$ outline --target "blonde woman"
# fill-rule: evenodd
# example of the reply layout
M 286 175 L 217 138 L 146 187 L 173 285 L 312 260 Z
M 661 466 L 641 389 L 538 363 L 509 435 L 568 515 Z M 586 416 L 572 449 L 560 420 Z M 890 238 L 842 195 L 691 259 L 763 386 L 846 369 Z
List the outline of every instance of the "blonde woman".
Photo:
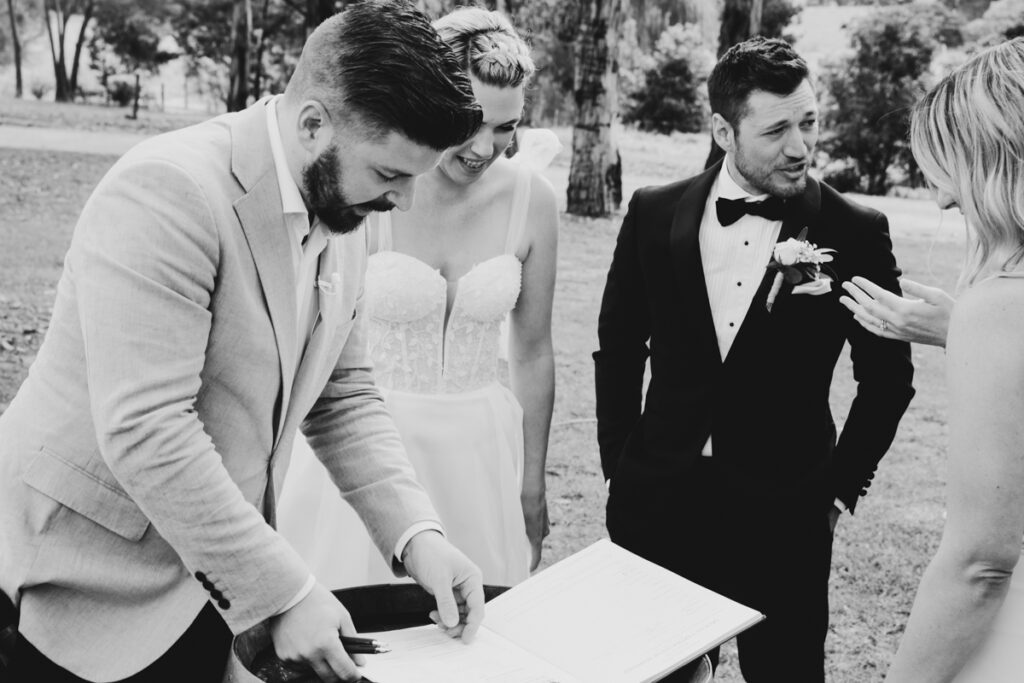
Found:
M 485 583 L 510 586 L 526 578 L 540 561 L 542 540 L 548 533 L 544 470 L 554 391 L 551 315 L 557 247 L 557 207 L 552 187 L 530 164 L 517 163 L 504 157 L 524 110 L 524 89 L 535 68 L 526 45 L 502 13 L 464 7 L 440 19 L 433 25 L 464 63 L 484 115 L 480 132 L 466 144 L 446 151 L 439 165 L 420 179 L 410 211 L 373 214 L 366 222 L 369 253 L 366 296 L 370 321 L 370 349 L 377 379 L 417 474 L 439 512 L 446 536 L 481 568 Z M 281 529 L 310 563 L 317 578 L 331 588 L 396 580 L 344 505 L 303 443 L 282 493 Z M 533 130 L 521 155 L 539 149 L 546 162 L 557 149 L 552 136 Z M 511 390 L 499 382 L 502 322 L 510 319 L 508 363 Z
M 950 319 L 947 342 L 947 380 L 950 402 L 950 433 L 946 523 L 939 549 L 923 576 L 904 637 L 886 679 L 890 683 L 929 682 L 986 683 L 1019 682 L 1024 674 L 1024 577 L 1015 572 L 1024 536 L 1024 355 L 1024 61 L 1024 39 L 1016 39 L 981 52 L 940 82 L 913 110 L 911 138 L 914 155 L 936 193 L 939 207 L 959 206 L 969 227 L 969 257 Z

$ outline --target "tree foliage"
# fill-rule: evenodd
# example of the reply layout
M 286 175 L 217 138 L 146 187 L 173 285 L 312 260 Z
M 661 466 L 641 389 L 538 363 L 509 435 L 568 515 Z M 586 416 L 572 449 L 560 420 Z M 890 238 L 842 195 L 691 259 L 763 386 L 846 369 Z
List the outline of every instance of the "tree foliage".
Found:
M 1024 0 L 995 0 L 987 8 L 982 16 L 968 24 L 964 30 L 965 37 L 982 46 L 992 45 L 1024 34 Z
M 639 129 L 667 134 L 677 130 L 683 132 L 700 132 L 706 119 L 699 97 L 697 80 L 687 60 L 679 58 L 674 58 L 647 72 L 643 97 L 636 99 L 625 110 L 622 117 L 623 123 L 636 123 Z
M 155 73 L 160 65 L 175 57 L 177 53 L 166 49 L 163 40 L 169 33 L 164 1 L 158 0 L 106 0 L 95 7 L 94 20 L 89 41 L 89 48 L 92 64 L 101 73 L 101 81 L 110 93 L 110 77 L 117 74 L 130 75 L 134 83 L 130 91 L 133 104 L 132 119 L 137 116 L 140 95 L 139 72 Z M 120 92 L 125 92 L 124 86 L 112 86 Z
M 653 54 L 633 57 L 632 71 L 641 71 L 640 77 L 631 74 L 630 68 L 620 68 L 620 81 L 627 99 L 623 114 L 623 123 L 635 123 L 642 130 L 670 133 L 677 130 L 683 132 L 697 132 L 702 129 L 707 118 L 706 90 L 703 86 L 713 65 L 714 52 L 705 41 L 699 27 L 694 24 L 674 24 L 665 29 L 656 44 Z
M 968 20 L 973 20 L 982 16 L 993 2 L 993 0 L 942 0 L 945 5 L 950 9 L 960 13 Z
M 930 84 L 930 70 L 933 54 L 940 44 L 955 46 L 961 42 L 959 27 L 963 17 L 937 4 L 917 3 L 881 8 L 855 22 L 852 28 L 853 55 L 825 67 L 823 78 L 832 99 L 824 114 L 822 147 L 833 161 L 825 176 L 840 189 L 882 194 L 898 180 L 920 181 L 920 174 L 910 152 L 908 137 L 908 110 Z
M 238 33 L 239 13 L 239 0 L 176 0 L 170 16 L 170 26 L 186 61 L 188 74 L 198 79 L 202 87 L 224 101 L 228 108 L 234 110 L 244 108 L 250 99 L 261 96 L 264 92 L 280 92 L 288 78 L 309 31 L 322 20 L 318 12 L 328 11 L 321 4 L 294 0 L 251 0 L 244 14 L 248 35 Z

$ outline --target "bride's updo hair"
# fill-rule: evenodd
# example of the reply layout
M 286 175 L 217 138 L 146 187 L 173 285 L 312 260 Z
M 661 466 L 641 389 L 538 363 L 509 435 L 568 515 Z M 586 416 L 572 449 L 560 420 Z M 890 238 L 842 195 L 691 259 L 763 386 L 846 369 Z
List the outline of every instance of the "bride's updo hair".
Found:
M 911 117 L 911 145 L 914 156 L 926 178 L 936 187 L 955 198 L 972 230 L 972 250 L 961 279 L 961 286 L 969 285 L 993 271 L 1014 268 L 1024 259 L 1024 112 L 1024 38 L 1016 38 L 979 53 L 948 75 L 917 103 Z
M 486 85 L 498 87 L 516 87 L 529 80 L 535 70 L 535 65 L 529 53 L 529 48 L 504 14 L 475 7 L 464 7 L 455 10 L 435 21 L 433 25 L 442 38 L 454 51 L 468 73 Z

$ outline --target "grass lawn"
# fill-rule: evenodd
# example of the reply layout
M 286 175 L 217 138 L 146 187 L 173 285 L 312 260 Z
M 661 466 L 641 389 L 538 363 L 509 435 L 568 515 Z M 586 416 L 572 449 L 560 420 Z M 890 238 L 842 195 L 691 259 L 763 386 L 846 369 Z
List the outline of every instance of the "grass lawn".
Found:
M 163 112 L 140 108 L 137 119 L 128 119 L 131 107 L 102 106 L 74 103 L 58 103 L 6 97 L 0 99 L 0 125 L 6 124 L 24 126 L 77 129 L 75 130 L 133 132 L 151 134 L 173 130 L 206 119 L 208 115 L 195 112 Z
M 842 517 L 837 532 L 831 585 L 832 625 L 828 642 L 830 682 L 877 681 L 884 673 L 909 612 L 917 582 L 936 545 L 942 522 L 942 454 L 946 431 L 942 350 L 914 347 L 917 394 L 868 496 L 860 503 L 856 517 Z M 554 321 L 557 387 L 548 469 L 552 532 L 546 544 L 545 565 L 555 561 L 604 536 L 604 489 L 596 446 L 591 352 L 596 348 L 596 321 L 604 280 L 622 213 L 606 219 L 592 220 L 563 215 Z M 23 378 L 45 331 L 64 252 L 80 207 L 114 157 L 0 149 L 0 412 L 5 408 Z M 868 197 L 864 200 L 889 212 L 898 260 L 909 278 L 952 288 L 960 258 L 959 222 L 945 216 L 939 230 L 939 212 L 927 201 Z M 626 197 L 637 186 L 676 179 L 702 165 L 708 142 L 701 136 L 662 136 L 628 133 L 621 137 Z M 841 425 L 854 389 L 847 357 L 834 374 L 833 411 Z M 118 110 L 94 109 L 71 116 L 89 130 L 122 129 Z M 733 650 L 727 645 L 718 681 L 739 681 Z M 42 104 L 34 120 L 67 127 L 67 110 L 51 112 Z M 563 190 L 569 155 L 563 152 L 548 173 Z M 163 120 L 140 130 L 148 132 L 173 127 L 173 121 Z M 756 573 L 761 563 L 786 558 L 751 558 L 749 570 Z M 7 101 L 0 101 L 0 125 L 10 108 Z M 672 520 L 665 520 L 665 537 L 672 539 Z M 558 131 L 568 144 L 568 131 Z

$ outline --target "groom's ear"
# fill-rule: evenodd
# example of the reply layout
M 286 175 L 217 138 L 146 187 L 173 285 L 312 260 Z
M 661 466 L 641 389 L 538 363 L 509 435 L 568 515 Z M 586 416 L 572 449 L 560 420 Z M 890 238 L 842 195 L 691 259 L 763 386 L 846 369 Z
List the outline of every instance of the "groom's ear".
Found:
M 325 146 L 330 139 L 333 132 L 330 118 L 323 104 L 315 100 L 305 100 L 300 106 L 297 121 L 298 134 L 300 143 L 307 151 L 314 155 Z
M 733 152 L 735 147 L 735 131 L 732 125 L 720 114 L 714 113 L 711 120 L 711 131 L 713 138 L 718 146 L 728 153 Z

